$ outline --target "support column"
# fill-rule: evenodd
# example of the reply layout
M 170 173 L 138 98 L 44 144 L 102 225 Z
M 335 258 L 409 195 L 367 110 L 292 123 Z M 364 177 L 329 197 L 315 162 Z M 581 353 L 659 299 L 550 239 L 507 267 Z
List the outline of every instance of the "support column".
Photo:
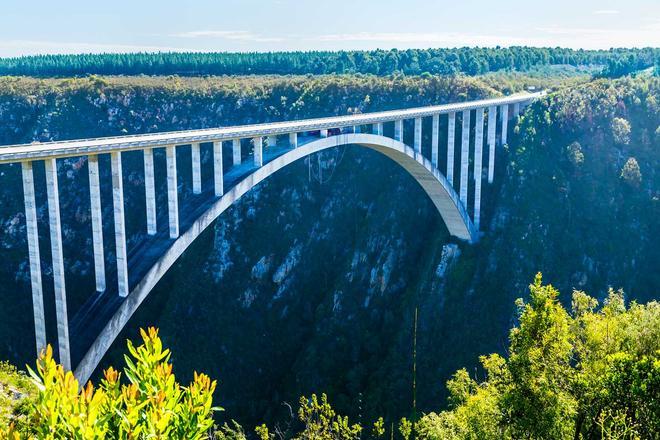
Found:
M 373 124 L 373 134 L 382 136 L 383 134 L 383 123 L 377 123 Z
M 361 133 L 361 126 L 359 125 L 355 125 L 357 126 L 354 126 L 353 132 L 356 133 Z
M 147 231 L 148 235 L 155 235 L 157 231 L 156 208 L 155 186 L 153 149 L 148 148 L 143 151 L 144 159 L 145 187 L 146 215 L 147 213 Z
M 111 168 L 113 196 L 113 204 L 116 254 L 118 285 L 118 293 L 120 297 L 127 297 L 129 292 L 126 242 L 124 205 L 122 161 L 121 152 L 111 152 Z
M 502 145 L 506 145 L 508 141 L 508 118 L 509 120 L 508 104 L 505 104 L 500 107 L 501 118 L 502 122 L 502 130 L 501 141 Z
M 214 175 L 214 193 L 216 197 L 221 197 L 224 193 L 223 166 L 222 141 L 214 141 L 213 144 L 213 153 Z
M 521 112 L 520 109 L 520 102 L 515 102 L 513 106 L 513 116 L 515 117 L 519 116 Z
M 415 118 L 414 123 L 414 148 L 415 152 L 420 153 L 421 153 L 422 133 L 422 119 L 420 118 Z
M 403 142 L 403 120 L 398 120 L 394 121 L 394 139 L 398 141 Z
M 100 187 L 98 155 L 89 155 L 88 159 L 89 177 L 92 227 L 93 249 L 94 262 L 95 266 L 96 288 L 97 292 L 104 292 L 106 287 L 104 259 L 103 234 L 102 223 L 102 211 L 100 193 Z
M 193 194 L 201 194 L 201 170 L 200 147 L 200 143 L 194 143 L 191 145 L 192 165 L 192 172 L 193 190 Z
M 469 148 L 470 130 L 470 110 L 462 111 L 462 137 L 461 160 L 460 187 L 460 200 L 467 209 L 468 183 Z
M 233 166 L 235 166 L 240 165 L 242 161 L 241 150 L 241 140 L 239 139 L 233 139 L 232 142 L 232 158 Z
M 49 220 L 55 299 L 56 314 L 58 335 L 58 343 L 60 362 L 66 370 L 71 370 L 68 321 L 63 255 L 61 229 L 57 165 L 55 158 L 45 159 L 46 181 L 48 202 Z
M 253 141 L 254 153 L 254 165 L 258 167 L 263 166 L 263 137 L 256 137 L 251 141 Z M 326 132 L 327 135 L 327 129 Z
M 289 142 L 290 148 L 294 148 L 294 149 L 298 147 L 298 136 L 296 132 L 289 134 Z
M 488 182 L 489 184 L 493 182 L 494 174 L 494 170 L 496 143 L 497 110 L 497 106 L 490 106 L 488 114 L 488 144 L 489 148 L 488 169 Z
M 173 239 L 178 238 L 179 234 L 179 223 L 178 200 L 178 187 L 176 161 L 176 148 L 174 145 L 166 147 L 167 188 L 168 192 L 168 206 L 169 228 L 169 236 Z
M 483 137 L 484 115 L 484 108 L 480 108 L 476 110 L 475 133 L 475 159 L 474 170 L 475 188 L 474 211 L 474 224 L 477 231 L 479 230 L 480 220 L 480 206 L 481 198 L 482 176 L 483 148 Z
M 30 268 L 33 314 L 35 328 L 36 350 L 38 356 L 47 345 L 46 336 L 43 295 L 40 258 L 38 228 L 32 162 L 22 162 L 22 170 L 27 237 Z
M 432 117 L 432 140 L 431 159 L 433 167 L 438 168 L 439 146 L 439 114 L 434 114 Z
M 277 136 L 273 135 L 269 136 L 268 137 L 268 147 L 275 147 L 277 144 Z
M 449 183 L 454 188 L 453 176 L 454 170 L 454 161 L 455 139 L 455 113 L 453 112 L 448 114 L 448 130 L 447 153 L 447 171 L 446 176 Z
M 320 132 L 320 137 L 322 138 L 326 138 L 328 135 L 328 130 L 326 129 L 321 129 Z

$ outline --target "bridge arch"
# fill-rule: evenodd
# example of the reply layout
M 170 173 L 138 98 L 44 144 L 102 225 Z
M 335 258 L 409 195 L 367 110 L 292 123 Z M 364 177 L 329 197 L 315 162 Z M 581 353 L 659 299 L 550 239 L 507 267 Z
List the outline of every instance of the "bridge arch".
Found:
M 186 231 L 181 234 L 131 291 L 97 337 L 76 368 L 75 375 L 82 384 L 89 379 L 105 354 L 131 317 L 163 276 L 204 230 L 241 197 L 259 183 L 286 166 L 312 154 L 331 148 L 346 145 L 356 145 L 371 149 L 385 155 L 405 169 L 417 182 L 430 198 L 443 219 L 451 235 L 469 242 L 476 242 L 478 233 L 463 204 L 447 179 L 419 152 L 401 142 L 391 138 L 379 135 L 359 133 L 345 133 L 308 142 L 279 156 L 260 167 L 236 184 L 210 206 Z

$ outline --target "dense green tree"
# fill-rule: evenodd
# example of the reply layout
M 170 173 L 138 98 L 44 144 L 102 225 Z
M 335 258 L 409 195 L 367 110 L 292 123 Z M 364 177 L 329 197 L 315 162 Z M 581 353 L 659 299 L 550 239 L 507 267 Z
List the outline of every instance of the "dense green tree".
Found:
M 612 132 L 615 142 L 622 145 L 626 145 L 629 144 L 630 140 L 631 127 L 629 122 L 625 118 L 615 117 L 612 121 Z
M 626 161 L 621 171 L 621 177 L 625 182 L 634 187 L 637 187 L 641 184 L 642 178 L 641 170 L 637 161 L 633 156 Z
M 552 48 L 515 47 L 497 48 L 422 49 L 326 52 L 322 51 L 253 53 L 177 53 L 90 54 L 72 55 L 43 55 L 0 59 L 0 75 L 65 76 L 74 76 L 92 74 L 117 75 L 166 75 L 175 74 L 187 76 L 206 75 L 366 73 L 388 75 L 398 72 L 415 75 L 424 72 L 435 74 L 452 74 L 460 72 L 473 75 L 500 70 L 512 70 L 525 71 L 534 67 L 560 64 L 576 66 L 605 66 L 602 75 L 607 76 L 621 76 L 654 66 L 660 56 L 657 48 L 619 49 L 590 51 Z
M 511 332 L 508 360 L 496 354 L 480 358 L 486 377 L 481 383 L 471 378 L 465 370 L 459 370 L 448 383 L 450 411 L 426 414 L 415 427 L 419 438 L 436 440 L 443 439 L 655 439 L 660 432 L 660 304 L 653 302 L 646 305 L 633 304 L 626 308 L 623 292 L 611 290 L 602 307 L 598 309 L 598 301 L 579 291 L 573 292 L 572 309 L 570 315 L 557 300 L 558 292 L 551 285 L 543 285 L 539 274 L 530 288 L 530 302 L 518 301 L 519 323 Z

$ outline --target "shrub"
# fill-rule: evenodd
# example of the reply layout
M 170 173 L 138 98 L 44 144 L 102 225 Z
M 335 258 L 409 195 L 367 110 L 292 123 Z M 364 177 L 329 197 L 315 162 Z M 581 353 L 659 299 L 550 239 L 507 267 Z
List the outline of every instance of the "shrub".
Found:
M 633 156 L 626 161 L 621 171 L 621 178 L 627 183 L 632 186 L 637 187 L 641 184 L 642 176 L 641 171 L 639 165 L 637 161 Z
M 195 373 L 193 382 L 185 388 L 178 384 L 172 370 L 169 350 L 164 349 L 156 329 L 150 327 L 147 331 L 141 330 L 143 344 L 135 348 L 128 340 L 129 355 L 125 356 L 126 366 L 124 373 L 128 383 L 121 384 L 121 374 L 111 367 L 104 371 L 104 378 L 97 389 L 89 382 L 80 391 L 79 384 L 72 372 L 68 371 L 54 361 L 51 346 L 47 347 L 37 361 L 36 371 L 28 370 L 38 390 L 35 399 L 29 406 L 25 421 L 11 423 L 4 434 L 13 439 L 34 438 L 65 439 L 95 439 L 99 438 L 130 439 L 162 438 L 177 439 L 206 439 L 208 430 L 212 427 L 212 396 L 217 383 L 205 375 Z

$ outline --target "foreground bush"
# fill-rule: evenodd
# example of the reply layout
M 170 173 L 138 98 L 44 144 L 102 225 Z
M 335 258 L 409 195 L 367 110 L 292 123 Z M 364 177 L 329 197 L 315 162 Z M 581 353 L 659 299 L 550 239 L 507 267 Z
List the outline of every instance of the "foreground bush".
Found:
M 195 373 L 193 382 L 186 388 L 178 384 L 172 372 L 169 350 L 164 349 L 156 329 L 150 327 L 147 331 L 141 330 L 143 344 L 135 348 L 129 340 L 128 347 L 130 355 L 125 356 L 126 367 L 123 373 L 127 381 L 121 382 L 122 374 L 111 367 L 104 371 L 104 378 L 97 389 L 89 382 L 81 391 L 76 378 L 53 360 L 51 346 L 47 347 L 38 360 L 36 372 L 30 369 L 30 374 L 38 390 L 33 401 L 28 402 L 27 417 L 9 425 L 0 435 L 13 439 L 145 439 L 149 438 L 166 439 L 204 439 L 212 425 L 212 396 L 217 383 L 205 375 Z
M 656 302 L 626 307 L 622 292 L 611 291 L 600 310 L 596 300 L 579 291 L 573 293 L 571 314 L 567 312 L 557 300 L 558 292 L 551 285 L 543 285 L 539 274 L 530 288 L 529 303 L 519 300 L 519 324 L 511 330 L 508 358 L 493 354 L 480 358 L 487 377 L 479 383 L 464 369 L 457 371 L 448 384 L 451 410 L 425 415 L 416 426 L 418 438 L 430 440 L 463 439 L 660 439 L 660 304 Z

